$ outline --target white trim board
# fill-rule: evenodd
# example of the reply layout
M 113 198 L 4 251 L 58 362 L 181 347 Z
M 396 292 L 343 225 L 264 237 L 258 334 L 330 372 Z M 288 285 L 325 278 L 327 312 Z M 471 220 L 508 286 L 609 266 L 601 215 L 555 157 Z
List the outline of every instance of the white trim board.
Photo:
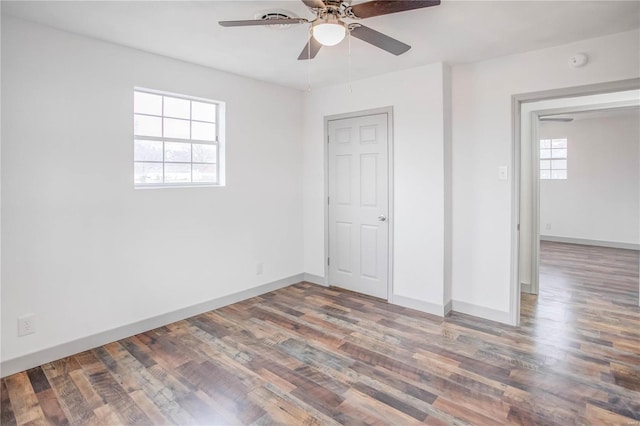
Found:
M 305 274 L 298 274 L 286 278 L 211 300 L 129 324 L 47 348 L 15 358 L 0 362 L 0 377 L 4 377 L 56 360 L 66 357 L 112 342 L 116 341 L 209 311 L 254 297 L 298 283 L 305 280 Z
M 423 312 L 441 317 L 445 317 L 451 312 L 457 312 L 473 316 L 485 320 L 494 321 L 510 325 L 510 313 L 496 310 L 489 308 L 461 301 L 452 300 L 443 305 L 424 301 L 404 296 L 394 294 L 392 304 L 417 310 Z
M 326 281 L 325 277 L 320 276 L 308 273 L 304 273 L 303 276 L 304 277 L 304 281 L 326 287 L 328 286 L 326 282 Z
M 489 320 L 511 325 L 511 317 L 510 312 L 496 310 L 482 306 L 461 301 L 453 300 L 452 303 L 452 311 L 474 316 L 482 319 Z
M 640 251 L 640 244 L 607 241 L 595 240 L 576 238 L 566 237 L 552 236 L 540 235 L 540 240 L 543 241 L 559 242 L 564 243 L 582 245 L 616 248 L 634 250 Z
M 446 316 L 451 310 L 451 301 L 445 305 L 428 302 L 404 296 L 397 295 L 393 295 L 393 301 L 388 303 L 416 310 L 430 314 L 442 317 Z

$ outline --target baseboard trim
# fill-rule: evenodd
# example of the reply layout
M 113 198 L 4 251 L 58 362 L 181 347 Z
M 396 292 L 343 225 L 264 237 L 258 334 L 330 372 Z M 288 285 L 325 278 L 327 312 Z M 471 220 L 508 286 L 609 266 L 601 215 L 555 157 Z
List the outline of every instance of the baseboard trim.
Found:
M 116 341 L 209 311 L 254 297 L 307 280 L 306 274 L 301 273 L 269 283 L 187 307 L 112 329 L 64 343 L 11 359 L 0 361 L 0 377 L 5 377 L 49 362 L 63 358 L 112 342 Z
M 449 300 L 444 306 L 444 316 L 448 315 L 452 310 L 452 300 Z
M 306 273 L 304 273 L 304 281 L 323 286 L 327 286 L 326 281 L 325 283 L 325 278 L 317 275 Z
M 430 314 L 435 315 L 442 317 L 448 312 L 446 306 L 428 302 L 400 295 L 393 295 L 392 304 L 413 309 Z
M 576 238 L 566 237 L 552 236 L 540 235 L 540 240 L 543 241 L 559 242 L 564 243 L 584 245 L 606 247 L 626 249 L 635 250 L 640 251 L 640 244 L 606 241 L 595 240 Z
M 452 303 L 452 311 L 474 316 L 484 319 L 511 325 L 510 316 L 509 312 L 500 311 L 482 306 L 461 301 L 453 300 Z
M 530 283 L 522 283 L 520 284 L 521 288 L 521 292 L 523 293 L 527 293 L 531 294 L 533 292 L 531 291 L 532 287 Z

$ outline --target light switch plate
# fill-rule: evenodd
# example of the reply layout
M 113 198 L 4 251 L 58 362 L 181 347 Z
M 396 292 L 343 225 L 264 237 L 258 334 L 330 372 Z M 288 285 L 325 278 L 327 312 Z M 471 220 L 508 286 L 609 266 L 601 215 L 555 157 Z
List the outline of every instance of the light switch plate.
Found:
M 498 167 L 499 175 L 499 180 L 507 180 L 508 178 L 508 167 L 506 166 L 500 166 Z

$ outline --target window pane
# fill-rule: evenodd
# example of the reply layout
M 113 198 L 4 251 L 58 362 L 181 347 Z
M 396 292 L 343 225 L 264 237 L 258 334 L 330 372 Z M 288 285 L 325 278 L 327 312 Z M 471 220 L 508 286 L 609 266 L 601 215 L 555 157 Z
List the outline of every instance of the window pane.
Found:
M 154 163 L 134 162 L 134 183 L 162 183 L 163 170 L 162 163 Z
M 155 136 L 159 137 L 162 136 L 162 122 L 160 117 L 153 117 L 135 114 L 134 117 L 134 134 L 144 136 Z
M 550 179 L 551 175 L 551 174 L 550 170 L 540 170 L 540 179 Z
M 554 170 L 566 170 L 567 168 L 567 160 L 563 160 L 551 160 L 551 169 Z
M 176 138 L 185 139 L 189 139 L 190 135 L 189 130 L 189 120 L 181 120 L 177 119 L 165 118 L 164 121 L 164 137 Z
M 217 145 L 199 144 L 192 144 L 193 156 L 193 162 L 200 163 L 217 163 Z
M 164 163 L 164 178 L 166 183 L 186 182 L 187 183 L 191 182 L 191 164 L 184 164 Z
M 211 104 L 205 103 L 192 101 L 192 120 L 212 122 L 216 122 L 216 104 Z
M 215 124 L 210 123 L 192 122 L 192 129 L 191 138 L 196 140 L 216 141 L 216 128 Z
M 163 161 L 163 149 L 162 142 L 160 141 L 134 140 L 134 161 Z
M 191 144 L 187 143 L 171 142 L 165 142 L 165 161 L 170 162 L 191 162 Z
M 547 139 L 542 139 L 544 140 L 540 140 L 540 148 L 543 149 L 549 149 L 551 146 L 551 141 Z
M 193 100 L 186 96 L 141 91 L 134 90 L 134 181 L 137 186 L 151 185 L 166 186 L 173 184 L 189 186 L 192 182 L 216 184 L 219 182 L 218 169 L 218 150 L 217 137 L 218 104 L 213 101 L 201 100 Z
M 551 150 L 549 149 L 541 149 L 540 154 L 540 158 L 543 159 L 551 158 Z
M 217 164 L 193 164 L 193 182 L 217 183 Z
M 550 142 L 552 143 L 552 148 L 567 148 L 567 139 L 554 139 Z
M 190 117 L 190 101 L 188 100 L 164 96 L 164 116 L 171 117 L 189 119 Z
M 567 179 L 567 171 L 565 170 L 552 170 L 551 173 L 551 178 L 554 179 Z
M 552 158 L 566 158 L 567 156 L 567 149 L 552 149 Z
M 139 92 L 134 92 L 134 112 L 137 113 L 157 115 L 159 116 L 162 115 L 162 96 L 147 93 Z
M 541 160 L 540 163 L 540 169 L 543 170 L 549 170 L 550 168 L 550 160 Z

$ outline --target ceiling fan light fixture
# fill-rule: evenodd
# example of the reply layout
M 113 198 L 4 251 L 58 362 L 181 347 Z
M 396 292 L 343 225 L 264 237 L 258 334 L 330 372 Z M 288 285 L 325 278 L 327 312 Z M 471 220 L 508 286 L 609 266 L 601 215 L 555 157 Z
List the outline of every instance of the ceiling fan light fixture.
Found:
M 319 20 L 313 24 L 312 33 L 313 37 L 321 44 L 325 46 L 333 46 L 338 44 L 346 37 L 346 27 L 335 15 L 328 15 L 325 19 Z

